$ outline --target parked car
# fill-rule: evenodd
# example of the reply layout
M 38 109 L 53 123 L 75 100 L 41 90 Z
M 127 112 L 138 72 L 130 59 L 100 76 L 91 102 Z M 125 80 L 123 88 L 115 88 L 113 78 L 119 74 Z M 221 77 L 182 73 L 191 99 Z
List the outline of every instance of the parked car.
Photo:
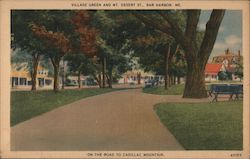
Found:
M 89 86 L 95 86 L 99 84 L 95 81 L 95 80 L 91 78 L 87 78 L 85 82 L 86 85 Z
M 77 86 L 78 84 L 79 83 L 74 80 L 66 80 L 65 82 L 65 86 Z
M 151 79 L 153 80 L 149 80 L 145 81 L 145 88 L 155 87 L 159 85 L 159 81 L 155 79 Z

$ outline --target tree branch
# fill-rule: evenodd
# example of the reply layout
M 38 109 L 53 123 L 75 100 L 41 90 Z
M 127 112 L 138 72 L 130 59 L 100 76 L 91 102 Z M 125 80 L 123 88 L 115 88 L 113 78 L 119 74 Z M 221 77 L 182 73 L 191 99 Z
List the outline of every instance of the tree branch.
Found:
M 178 42 L 182 43 L 181 41 L 185 40 L 183 39 L 185 38 L 183 33 L 181 29 L 174 19 L 172 19 L 172 17 L 165 13 L 161 11 L 157 13 L 160 15 L 161 15 L 163 19 L 167 21 L 167 22 L 171 27 L 172 31 L 172 35 L 176 40 Z
M 206 64 L 213 48 L 214 44 L 216 40 L 220 25 L 223 19 L 225 12 L 225 10 L 213 10 L 211 14 L 210 18 L 206 25 L 206 29 L 205 34 L 200 47 L 200 48 L 198 56 L 202 59 L 199 61 L 203 62 L 201 65 L 201 67 L 205 67 Z
M 56 65 L 54 59 L 51 57 L 49 57 L 51 61 L 53 66 L 55 66 Z
M 158 30 L 171 36 L 172 35 L 172 31 L 169 25 L 168 26 L 162 25 L 159 24 L 147 17 L 142 14 L 139 13 L 135 11 L 131 13 L 133 14 L 131 15 L 133 15 L 138 19 L 145 24 L 145 25 L 150 26 Z
M 174 56 L 176 55 L 179 50 L 179 44 L 175 44 L 173 47 L 175 48 L 175 50 L 171 52 L 169 57 L 170 61 L 171 61 Z
M 197 26 L 198 24 L 201 11 L 199 10 L 188 10 L 187 13 L 187 20 L 186 27 L 185 36 L 189 38 L 190 39 L 194 39 L 192 40 L 196 39 Z
M 172 31 L 172 37 L 174 37 L 176 42 L 180 44 L 185 51 L 185 57 L 187 57 L 187 59 L 191 60 L 195 58 L 195 51 L 194 53 L 195 48 L 194 43 L 194 39 L 190 40 L 186 37 L 178 24 L 170 15 L 165 13 L 161 11 L 161 12 L 157 13 L 160 15 L 170 24 Z

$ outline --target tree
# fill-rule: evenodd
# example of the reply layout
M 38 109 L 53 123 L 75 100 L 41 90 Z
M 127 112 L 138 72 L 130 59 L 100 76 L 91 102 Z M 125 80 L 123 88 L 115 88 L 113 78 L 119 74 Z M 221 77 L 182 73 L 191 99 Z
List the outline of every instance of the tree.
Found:
M 78 77 L 78 87 L 81 88 L 81 82 L 80 78 L 82 74 L 87 75 L 94 74 L 93 65 L 89 58 L 88 58 L 83 54 L 69 54 L 65 56 L 64 60 L 68 61 L 67 62 L 67 65 L 71 73 L 72 72 L 75 76 L 75 73 Z
M 236 64 L 236 70 L 235 74 L 239 79 L 240 77 L 240 82 L 242 80 L 243 76 L 243 61 L 241 58 Z
M 102 70 L 103 78 L 102 76 L 103 84 L 103 88 L 104 86 L 105 88 L 106 78 L 110 89 L 111 87 L 112 89 L 113 77 L 113 71 L 117 69 L 117 73 L 123 73 L 129 69 L 130 68 L 129 63 L 129 58 L 125 55 L 128 54 L 127 47 L 128 47 L 127 43 L 126 38 L 121 38 L 121 34 L 123 30 L 121 28 L 121 24 L 117 22 L 117 17 L 112 14 L 115 12 L 105 11 L 97 11 L 94 15 L 94 19 L 93 26 L 99 30 L 100 32 L 98 40 L 98 55 L 101 61 L 102 66 Z
M 36 11 L 32 11 L 24 10 L 26 11 L 13 10 L 11 16 L 11 32 L 13 36 L 13 38 L 12 45 L 14 50 L 16 49 L 20 49 L 22 50 L 17 53 L 21 53 L 24 57 L 26 53 L 28 55 L 31 57 L 31 62 L 29 62 L 29 66 L 33 69 L 30 70 L 31 76 L 31 81 L 32 85 L 31 90 L 36 90 L 36 84 L 37 70 L 39 62 L 46 49 L 41 42 L 40 39 L 35 36 L 32 31 L 31 24 L 34 23 L 40 23 L 42 18 L 42 14 L 40 12 Z
M 91 15 L 90 17 L 91 12 L 89 11 L 79 10 L 78 12 L 77 10 L 73 16 L 71 21 L 75 28 L 75 31 L 78 36 L 79 40 L 76 42 L 79 42 L 80 46 L 80 48 L 75 49 L 75 52 L 79 53 L 79 52 L 84 54 L 88 57 L 93 57 L 95 56 L 97 51 L 96 46 L 96 38 L 98 35 L 96 28 L 92 27 L 91 24 Z
M 107 79 L 108 87 L 111 88 L 112 88 L 113 80 L 113 74 L 115 70 L 118 76 L 122 74 L 128 70 L 131 69 L 131 62 L 129 57 L 124 53 L 126 49 L 126 44 L 125 44 L 119 48 L 114 49 L 112 46 L 113 45 L 109 45 L 103 40 L 99 40 L 99 48 L 101 53 L 99 55 L 100 59 L 103 60 L 105 59 L 105 67 L 102 66 L 102 69 L 105 69 L 105 71 L 102 70 L 104 76 L 103 79 L 105 78 Z M 106 70 L 107 68 L 107 72 L 106 74 Z M 100 63 L 104 64 L 103 62 Z M 105 82 L 104 80 L 103 83 Z M 104 84 L 103 86 L 105 86 Z
M 185 57 L 187 61 L 187 74 L 184 93 L 183 96 L 185 98 L 200 98 L 207 97 L 207 94 L 205 86 L 205 79 L 204 74 L 205 66 L 208 60 L 214 45 L 218 32 L 221 23 L 225 13 L 225 10 L 216 10 L 218 9 L 212 11 L 210 18 L 206 24 L 206 28 L 205 33 L 200 46 L 198 45 L 196 40 L 197 38 L 197 28 L 201 11 L 199 10 L 186 10 L 186 26 L 184 31 L 178 23 L 178 20 L 175 19 L 176 15 L 176 11 L 157 11 L 157 13 L 163 20 L 164 18 L 164 23 L 160 23 L 149 17 L 151 16 L 144 15 L 137 11 L 132 14 L 136 17 L 144 23 L 144 24 L 154 28 L 168 35 L 173 37 L 176 41 L 181 46 L 185 53 Z
M 158 33 L 154 35 L 140 36 L 135 40 L 134 44 L 136 55 L 134 56 L 138 56 L 141 57 L 139 61 L 143 68 L 144 67 L 146 71 L 152 71 L 156 73 L 157 74 L 164 75 L 165 77 L 165 88 L 167 91 L 168 87 L 174 82 L 171 83 L 170 81 L 175 74 L 174 71 L 170 71 L 174 68 L 175 62 L 173 59 L 179 50 L 179 45 L 175 43 L 176 42 L 172 39 L 161 34 Z
M 44 42 L 47 48 L 47 52 L 50 59 L 54 68 L 54 91 L 58 91 L 59 89 L 59 65 L 62 57 L 66 54 L 70 52 L 71 52 L 71 45 L 69 39 L 65 37 L 65 35 L 61 32 L 57 32 L 49 31 L 43 26 L 39 26 L 35 24 L 32 24 L 32 30 L 37 37 L 41 38 Z
M 59 74 L 59 65 L 61 60 L 66 54 L 71 53 L 80 53 L 84 54 L 89 57 L 94 56 L 95 52 L 95 39 L 97 32 L 92 28 L 88 25 L 89 20 L 89 16 L 87 11 L 78 11 L 74 12 L 68 11 L 47 11 L 45 15 L 45 21 L 42 25 L 38 25 L 34 23 L 32 25 L 32 30 L 36 36 L 40 38 L 44 43 L 47 49 L 47 56 L 50 58 L 54 68 L 54 90 L 57 91 L 59 90 L 58 76 Z
M 124 38 L 131 42 L 128 44 L 130 45 L 132 52 L 135 52 L 131 55 L 139 57 L 139 62 L 142 67 L 147 71 L 152 71 L 157 74 L 165 75 L 165 88 L 167 89 L 170 83 L 169 81 L 174 78 L 169 78 L 169 76 L 174 76 L 170 69 L 174 63 L 173 62 L 174 54 L 176 54 L 180 48 L 179 46 L 172 37 L 164 35 L 158 30 L 148 25 L 145 25 L 141 22 L 129 12 L 125 11 L 116 11 L 111 13 L 116 15 L 118 20 L 117 21 L 121 26 L 121 30 L 119 36 L 120 38 Z M 150 11 L 140 11 L 140 13 L 146 15 L 150 15 L 150 17 L 155 19 L 155 21 L 162 21 L 162 19 L 159 15 L 154 12 Z M 183 15 L 179 15 L 179 22 L 180 26 L 184 27 Z

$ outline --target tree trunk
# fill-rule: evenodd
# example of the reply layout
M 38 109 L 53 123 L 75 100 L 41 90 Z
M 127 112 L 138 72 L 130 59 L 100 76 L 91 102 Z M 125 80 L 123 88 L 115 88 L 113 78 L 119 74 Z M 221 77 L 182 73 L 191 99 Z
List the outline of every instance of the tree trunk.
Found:
M 59 75 L 59 70 L 60 58 L 57 58 L 53 59 L 55 58 L 50 58 L 54 69 L 54 84 L 53 89 L 55 92 L 59 91 L 59 77 L 58 79 Z
M 105 88 L 106 86 L 105 73 L 106 75 L 105 69 L 106 71 L 106 60 L 104 56 L 102 63 L 102 79 L 103 77 L 102 82 L 103 82 L 102 87 Z
M 99 74 L 97 78 L 98 80 L 99 87 L 102 88 L 102 81 L 101 74 Z
M 137 74 L 137 84 L 140 85 L 141 83 L 141 73 L 139 71 Z
M 81 86 L 81 71 L 78 71 L 78 87 L 80 90 Z
M 170 48 L 170 44 L 167 45 L 167 50 L 165 52 L 164 62 L 165 66 L 165 73 L 164 78 L 165 82 L 164 85 L 165 83 L 164 87 L 165 85 L 165 90 L 167 90 L 169 86 L 169 69 L 168 64 L 169 66 L 169 60 Z
M 182 78 L 178 76 L 177 79 L 177 84 L 180 84 L 181 83 L 180 78 Z
M 112 88 L 113 80 L 112 74 L 113 70 L 113 65 L 110 69 L 109 67 L 108 75 L 109 73 L 108 78 L 108 80 L 109 88 Z
M 173 76 L 170 72 L 168 75 L 168 85 L 170 88 L 173 84 Z
M 59 89 L 59 77 L 58 79 L 59 75 L 58 76 L 59 72 L 59 66 L 55 66 L 54 69 L 54 91 L 58 91 Z
M 175 85 L 175 77 L 176 76 L 172 75 L 172 81 L 171 79 L 172 85 Z
M 99 88 L 102 88 L 101 77 L 100 73 L 98 76 L 94 75 L 93 76 L 97 82 L 99 86 Z
M 64 61 L 63 59 L 63 64 L 61 76 L 62 80 L 62 89 L 64 89 L 65 83 L 65 78 L 64 65 Z
M 205 85 L 205 80 L 204 67 L 201 67 L 199 64 L 199 63 L 192 61 L 194 62 L 188 62 L 188 69 L 186 79 L 184 92 L 183 97 L 186 98 L 203 98 L 207 97 L 207 93 Z
M 169 87 L 173 86 L 172 85 L 172 76 L 173 75 L 169 74 L 169 80 L 168 84 L 169 82 Z
M 112 71 L 110 74 L 109 87 L 110 88 L 112 88 L 113 82 Z
M 111 84 L 110 83 L 109 72 L 108 75 L 106 73 L 106 77 L 108 85 Z M 108 87 L 109 87 L 110 86 L 108 86 Z
M 40 55 L 34 55 L 33 58 L 33 69 L 31 75 L 31 80 L 32 86 L 31 90 L 34 91 L 36 90 L 36 86 L 37 72 L 38 65 L 39 63 Z
M 109 72 L 107 76 L 106 74 L 108 84 L 109 86 L 107 87 L 112 88 L 112 73 Z

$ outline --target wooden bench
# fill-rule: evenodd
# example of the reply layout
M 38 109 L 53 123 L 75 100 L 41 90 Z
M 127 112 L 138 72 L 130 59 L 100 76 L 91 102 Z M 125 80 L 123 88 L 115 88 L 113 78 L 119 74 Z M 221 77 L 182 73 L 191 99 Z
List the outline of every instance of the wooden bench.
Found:
M 211 83 L 210 88 L 208 91 L 209 96 L 212 97 L 213 92 L 214 93 L 216 85 L 217 86 L 226 86 L 229 84 L 212 84 Z
M 234 95 L 236 95 L 235 99 L 238 100 L 239 100 L 241 94 L 242 96 L 243 94 L 243 85 L 241 84 L 232 84 L 229 86 L 238 87 L 236 89 L 237 93 Z
M 229 100 L 232 100 L 233 99 L 233 95 L 235 95 L 235 100 L 238 100 L 239 99 L 239 95 L 242 94 L 243 94 L 243 85 L 235 84 L 230 85 L 222 84 L 214 84 L 213 86 L 212 84 L 209 92 L 210 96 L 214 95 L 214 97 L 212 101 L 212 102 L 214 101 L 218 101 L 218 95 L 229 95 Z

